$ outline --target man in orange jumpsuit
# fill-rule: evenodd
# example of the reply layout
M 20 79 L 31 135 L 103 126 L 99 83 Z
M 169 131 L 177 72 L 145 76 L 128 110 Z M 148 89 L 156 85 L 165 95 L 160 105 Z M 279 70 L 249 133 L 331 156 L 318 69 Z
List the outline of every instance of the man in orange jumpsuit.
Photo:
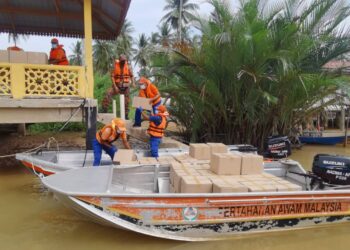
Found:
M 120 94 L 124 94 L 125 98 L 125 111 L 126 119 L 128 119 L 129 108 L 130 96 L 130 86 L 133 82 L 133 74 L 125 55 L 122 54 L 115 62 L 114 68 L 111 75 L 112 83 L 112 87 L 108 89 L 102 103 L 103 108 L 103 112 L 107 112 L 108 107 L 111 102 L 114 95 Z
M 52 48 L 51 48 L 49 60 L 49 64 L 58 65 L 69 65 L 68 59 L 67 59 L 65 50 L 63 49 L 63 45 L 60 45 L 57 38 L 53 38 L 51 41 Z
M 93 166 L 99 166 L 101 161 L 102 151 L 103 150 L 110 156 L 113 161 L 114 156 L 117 151 L 117 149 L 112 143 L 120 138 L 122 141 L 126 149 L 131 149 L 131 148 L 127 140 L 127 137 L 125 123 L 122 119 L 116 118 L 111 121 L 111 123 L 106 125 L 100 130 L 96 134 L 96 138 L 92 142 L 94 155 L 94 159 Z
M 139 87 L 140 89 L 139 93 L 139 97 L 149 98 L 150 100 L 149 101 L 152 106 L 153 111 L 153 115 L 158 113 L 158 109 L 157 109 L 161 104 L 161 96 L 159 92 L 157 87 L 153 84 L 152 84 L 150 80 L 144 77 L 141 77 L 139 81 Z M 134 127 L 140 127 L 141 125 L 142 120 L 141 116 L 142 110 L 141 108 L 137 108 L 135 114 L 135 120 Z

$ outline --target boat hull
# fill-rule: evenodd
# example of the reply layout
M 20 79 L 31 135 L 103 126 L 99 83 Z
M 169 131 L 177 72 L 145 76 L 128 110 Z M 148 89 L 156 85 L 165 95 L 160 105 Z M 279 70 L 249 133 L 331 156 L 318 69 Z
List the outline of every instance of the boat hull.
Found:
M 344 142 L 345 137 L 343 136 L 324 137 L 314 137 L 304 136 L 300 136 L 299 139 L 301 143 L 314 144 L 331 145 L 333 145 Z
M 294 195 L 252 196 L 182 197 L 110 197 L 86 196 L 68 196 L 60 193 L 56 193 L 59 199 L 69 206 L 93 220 L 101 224 L 133 231 L 155 237 L 185 241 L 200 241 L 219 240 L 250 233 L 258 233 L 315 227 L 341 223 L 350 221 L 350 194 L 335 195 L 331 194 L 323 195 Z

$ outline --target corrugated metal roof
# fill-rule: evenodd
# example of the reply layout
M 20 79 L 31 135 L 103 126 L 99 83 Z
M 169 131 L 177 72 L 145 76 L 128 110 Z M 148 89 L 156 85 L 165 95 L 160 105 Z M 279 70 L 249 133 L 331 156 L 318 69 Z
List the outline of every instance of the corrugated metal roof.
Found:
M 83 6 L 83 0 L 37 0 L 33 1 L 23 0 L 0 0 L 0 32 L 7 32 L 19 34 L 28 34 L 73 37 L 84 37 Z M 100 39 L 113 40 L 118 36 L 127 13 L 131 0 L 92 0 L 93 34 L 93 39 Z

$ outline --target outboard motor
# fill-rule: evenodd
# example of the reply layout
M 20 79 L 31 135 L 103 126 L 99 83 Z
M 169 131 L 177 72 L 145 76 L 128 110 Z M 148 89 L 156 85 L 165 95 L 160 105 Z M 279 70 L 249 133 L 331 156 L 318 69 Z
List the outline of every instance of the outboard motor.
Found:
M 334 155 L 324 154 L 317 154 L 314 158 L 313 164 L 312 171 L 315 175 L 319 177 L 325 182 L 330 184 L 339 185 L 350 185 L 350 157 Z
M 269 136 L 265 142 L 265 146 L 264 157 L 269 158 L 277 159 L 286 158 L 286 157 L 291 155 L 291 143 L 287 136 Z

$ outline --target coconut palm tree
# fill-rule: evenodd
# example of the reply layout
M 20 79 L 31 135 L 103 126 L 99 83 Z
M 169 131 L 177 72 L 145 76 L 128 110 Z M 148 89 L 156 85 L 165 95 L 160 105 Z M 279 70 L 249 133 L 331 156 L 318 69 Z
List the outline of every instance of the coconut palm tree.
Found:
M 81 66 L 83 61 L 83 54 L 82 47 L 82 43 L 79 39 L 75 44 L 72 44 L 71 49 L 73 54 L 69 56 L 69 60 L 71 65 L 76 65 Z
M 113 42 L 107 41 L 96 40 L 93 46 L 93 50 L 94 68 L 95 71 L 102 75 L 107 74 L 110 70 L 113 64 L 115 56 L 115 51 Z
M 194 17 L 194 16 L 193 12 L 199 9 L 199 7 L 197 4 L 193 3 L 192 4 L 190 0 L 166 0 L 166 5 L 163 10 L 167 12 L 161 20 L 170 25 L 173 29 L 177 31 L 177 37 L 180 42 L 182 40 L 181 36 L 182 28 L 186 26 Z
M 281 134 L 288 133 L 292 127 L 317 111 L 315 103 L 331 93 L 336 94 L 337 84 L 344 80 L 338 76 L 324 71 L 322 65 L 350 51 L 350 37 L 349 30 L 341 29 L 343 22 L 349 15 L 349 7 L 341 0 L 317 0 L 311 1 L 285 0 L 245 0 L 234 15 L 221 0 L 210 0 L 215 10 L 215 18 L 197 19 L 202 33 L 201 41 L 192 45 L 191 53 L 185 54 L 175 51 L 163 61 L 163 77 L 167 78 L 169 84 L 162 90 L 171 96 L 174 103 L 171 107 L 171 112 L 184 127 L 187 138 L 193 141 L 222 141 L 226 143 L 249 143 L 262 147 L 265 138 L 276 133 Z
M 125 20 L 125 21 L 122 27 L 121 32 L 117 39 L 115 44 L 116 48 L 116 52 L 120 55 L 121 54 L 125 54 L 128 58 L 132 58 L 133 53 L 135 52 L 132 46 L 134 41 L 133 40 L 132 34 L 134 31 L 133 25 L 132 24 L 129 20 Z
M 134 55 L 135 65 L 138 64 L 139 64 L 140 68 L 140 72 L 142 75 L 146 74 L 147 70 L 148 63 L 150 58 L 149 57 L 150 54 L 149 39 L 144 33 L 142 33 L 137 41 L 137 47 L 135 57 Z
M 29 35 L 19 35 L 15 33 L 9 33 L 8 36 L 8 42 L 10 43 L 12 40 L 16 48 L 17 46 L 18 39 L 19 40 L 21 39 L 25 41 L 26 40 L 29 38 Z

